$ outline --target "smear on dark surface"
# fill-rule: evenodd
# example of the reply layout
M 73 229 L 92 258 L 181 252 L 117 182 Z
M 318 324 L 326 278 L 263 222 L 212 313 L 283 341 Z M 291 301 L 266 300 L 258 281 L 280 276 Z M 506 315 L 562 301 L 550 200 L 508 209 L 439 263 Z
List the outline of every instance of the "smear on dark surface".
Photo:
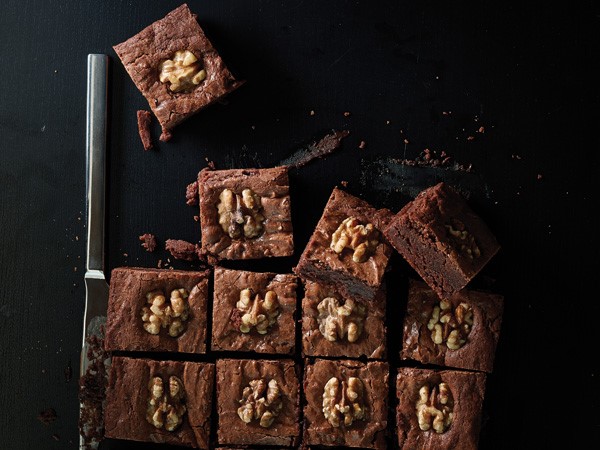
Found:
M 300 168 L 315 159 L 323 157 L 330 154 L 336 150 L 341 146 L 341 141 L 351 133 L 347 130 L 332 130 L 332 132 L 326 135 L 321 139 L 308 145 L 307 147 L 299 150 L 287 158 L 281 161 L 278 165 L 283 166 L 287 166 L 291 168 Z
M 39 421 L 46 425 L 48 425 L 54 422 L 58 417 L 56 411 L 52 408 L 47 408 L 39 413 L 37 417 Z

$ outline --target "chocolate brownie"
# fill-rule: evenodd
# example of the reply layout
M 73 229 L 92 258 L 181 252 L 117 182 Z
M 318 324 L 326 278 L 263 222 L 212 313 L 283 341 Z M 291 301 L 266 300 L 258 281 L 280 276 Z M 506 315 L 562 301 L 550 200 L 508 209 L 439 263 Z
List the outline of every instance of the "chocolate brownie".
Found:
M 419 448 L 427 448 L 443 450 L 459 449 L 464 450 L 477 450 L 481 421 L 481 410 L 484 397 L 486 376 L 484 373 L 447 370 L 439 371 L 411 368 L 399 368 L 397 377 L 396 388 L 398 401 L 397 412 L 397 433 L 400 450 L 413 450 Z
M 190 353 L 206 353 L 206 340 L 208 289 L 210 271 L 188 271 L 122 267 L 113 269 L 110 280 L 105 346 L 107 351 L 160 351 Z
M 503 297 L 499 295 L 480 291 L 464 289 L 443 300 L 423 282 L 411 280 L 409 284 L 407 311 L 404 321 L 404 333 L 401 359 L 412 359 L 423 363 L 488 372 L 492 372 L 495 353 L 500 331 L 503 308 Z
M 359 300 L 369 300 L 373 299 L 381 284 L 392 250 L 381 232 L 388 224 L 393 214 L 387 209 L 376 209 L 363 200 L 335 187 L 321 217 L 294 271 L 303 278 L 325 284 L 333 285 L 342 295 Z
M 209 40 L 185 3 L 124 42 L 113 47 L 128 73 L 138 89 L 148 101 L 150 107 L 163 129 L 161 140 L 168 140 L 169 130 L 187 118 L 233 91 L 243 83 L 234 78 Z
M 253 259 L 276 256 L 291 256 L 294 250 L 288 175 L 287 166 L 263 169 L 244 169 L 216 170 L 204 169 L 199 173 L 200 215 L 203 250 L 219 259 Z
M 303 444 L 308 445 L 316 445 L 339 446 L 382 449 L 386 448 L 386 434 L 388 414 L 388 391 L 389 365 L 384 362 L 373 362 L 364 363 L 347 360 L 336 361 L 326 360 L 317 360 L 312 364 L 305 366 L 304 391 L 306 402 L 304 409 L 304 433 Z
M 153 145 L 150 130 L 151 124 L 151 120 L 152 116 L 150 112 L 145 110 L 138 110 L 137 114 L 138 132 L 144 148 L 147 151 L 153 148 Z
M 302 342 L 303 356 L 315 356 L 357 358 L 364 356 L 370 359 L 381 359 L 386 357 L 386 328 L 385 324 L 386 302 L 386 291 L 383 285 L 372 301 L 363 301 L 346 298 L 330 286 L 306 280 L 304 284 L 304 297 L 302 301 Z
M 210 420 L 215 369 L 214 364 L 204 363 L 169 361 L 159 361 L 121 357 L 113 357 L 110 370 L 105 411 L 105 436 L 111 438 L 170 444 L 205 449 L 209 449 Z
M 415 199 L 403 207 L 383 231 L 388 240 L 394 247 L 441 298 L 447 297 L 464 288 L 498 251 L 500 247 L 493 234 L 484 222 L 470 207 L 465 198 L 449 185 L 442 182 L 419 193 Z
M 214 282 L 212 336 L 211 350 L 248 351 L 275 354 L 293 354 L 295 347 L 295 323 L 297 276 L 289 274 L 261 273 L 226 269 L 217 267 L 215 271 Z
M 245 360 L 223 359 L 216 362 L 217 382 L 217 390 L 218 444 L 241 445 L 250 444 L 263 446 L 267 445 L 290 446 L 296 445 L 300 436 L 299 379 L 296 366 L 292 360 Z

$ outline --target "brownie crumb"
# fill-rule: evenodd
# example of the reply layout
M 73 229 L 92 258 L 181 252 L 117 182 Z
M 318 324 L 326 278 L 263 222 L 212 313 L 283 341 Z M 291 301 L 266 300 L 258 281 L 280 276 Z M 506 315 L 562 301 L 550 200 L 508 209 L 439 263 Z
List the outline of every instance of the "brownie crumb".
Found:
M 159 138 L 159 140 L 163 142 L 167 142 L 171 140 L 172 139 L 172 135 L 171 131 L 166 129 L 162 129 L 162 132 Z
M 190 206 L 195 206 L 199 204 L 198 184 L 198 180 L 193 182 L 187 185 L 186 190 L 186 204 Z
M 348 117 L 352 114 L 348 111 L 346 111 L 343 113 L 344 117 Z
M 348 185 L 348 181 L 344 180 L 340 181 L 340 183 L 343 187 L 347 187 Z
M 351 133 L 346 130 L 331 130 L 333 131 L 326 135 L 318 141 L 309 144 L 307 148 L 299 150 L 289 157 L 278 164 L 282 166 L 287 166 L 291 168 L 300 168 L 315 159 L 323 157 L 330 154 L 341 146 L 341 141 Z
M 52 439 L 56 441 L 60 441 L 60 436 L 58 434 L 54 434 L 50 437 L 52 437 Z
M 145 152 L 153 148 L 153 145 L 150 132 L 150 128 L 151 124 L 152 116 L 150 112 L 145 110 L 137 110 L 137 119 L 139 135 L 143 145 Z
M 190 261 L 191 262 L 197 260 L 198 258 L 197 252 L 195 244 L 182 240 L 168 239 L 165 243 L 165 248 L 175 259 L 182 260 Z
M 455 162 L 452 157 L 448 155 L 445 151 L 441 151 L 439 154 L 435 151 L 427 148 L 422 151 L 419 156 L 414 159 L 402 159 L 396 160 L 397 163 L 408 166 L 419 167 L 435 167 L 451 169 L 457 171 L 472 172 L 472 164 L 465 165 Z
M 54 422 L 58 417 L 56 411 L 52 408 L 50 407 L 40 412 L 37 417 L 39 421 L 46 425 L 48 425 Z
M 358 146 L 359 149 L 363 149 L 366 148 L 366 142 L 363 140 L 361 140 Z
M 147 233 L 146 233 L 139 236 L 139 240 L 142 242 L 141 245 L 144 248 L 149 252 L 153 252 L 156 248 L 157 244 L 156 238 L 153 234 Z

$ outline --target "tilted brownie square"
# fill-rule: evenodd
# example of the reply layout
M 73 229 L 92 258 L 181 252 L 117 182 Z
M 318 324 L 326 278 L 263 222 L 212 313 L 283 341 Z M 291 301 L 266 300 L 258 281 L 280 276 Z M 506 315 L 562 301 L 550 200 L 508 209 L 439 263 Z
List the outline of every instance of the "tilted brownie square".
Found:
M 338 188 L 334 188 L 321 217 L 294 271 L 301 277 L 313 281 L 334 286 L 342 295 L 359 300 L 370 300 L 374 298 L 381 284 L 392 250 L 381 232 L 388 224 L 393 215 L 388 209 L 376 209 L 364 201 Z
M 177 445 L 205 449 L 209 449 L 210 420 L 214 382 L 215 364 L 172 361 L 159 361 L 118 357 L 113 357 L 110 369 L 104 414 L 105 422 L 105 436 L 111 438 Z
M 214 283 L 212 336 L 211 350 L 244 351 L 275 354 L 293 354 L 295 347 L 295 322 L 297 277 L 292 274 L 263 273 L 219 268 L 215 269 Z
M 187 5 L 183 4 L 124 42 L 113 47 L 128 73 L 138 89 L 147 100 L 151 109 L 161 125 L 163 132 L 167 132 L 190 116 L 227 95 L 243 83 L 234 78 L 192 14 Z
M 445 450 L 459 449 L 464 450 L 477 450 L 481 424 L 481 413 L 485 390 L 486 374 L 479 372 L 471 372 L 451 370 L 436 371 L 427 369 L 407 368 L 399 368 L 396 382 L 396 391 L 398 400 L 397 413 L 397 436 L 400 450 L 411 450 L 422 448 Z
M 202 250 L 218 259 L 254 259 L 268 257 L 291 256 L 294 250 L 288 171 L 287 166 L 263 169 L 202 170 L 198 177 L 200 204 L 200 216 L 202 239 Z
M 470 207 L 465 198 L 449 185 L 442 182 L 419 193 L 415 199 L 407 204 L 396 214 L 384 233 L 388 240 L 434 291 L 442 298 L 449 296 L 462 289 L 471 281 L 500 249 L 498 242 L 486 224 Z
M 402 342 L 401 358 L 414 360 L 424 363 L 486 372 L 491 373 L 500 332 L 503 308 L 503 297 L 499 295 L 480 291 L 464 289 L 442 300 L 423 282 L 411 280 L 409 284 L 407 311 L 404 321 L 404 336 Z
M 372 301 L 356 300 L 342 296 L 335 289 L 330 286 L 310 281 L 304 281 L 304 297 L 302 301 L 302 344 L 303 356 L 316 356 L 354 358 L 365 357 L 371 359 L 381 359 L 386 357 L 386 328 L 385 324 L 386 304 L 386 292 L 384 284 L 380 289 Z
M 158 351 L 188 353 L 206 353 L 206 340 L 208 293 L 210 271 L 190 271 L 144 268 L 119 267 L 111 270 L 105 344 L 106 351 Z
M 297 444 L 300 435 L 299 382 L 297 368 L 292 360 L 245 360 L 223 359 L 217 361 L 217 391 L 218 443 L 229 445 L 271 445 L 289 447 Z
M 341 446 L 378 449 L 386 449 L 386 434 L 388 414 L 388 391 L 389 367 L 387 363 L 373 361 L 366 363 L 348 360 L 331 361 L 317 359 L 314 363 L 306 365 L 303 385 L 306 402 L 304 409 L 304 425 L 303 444 L 308 445 Z

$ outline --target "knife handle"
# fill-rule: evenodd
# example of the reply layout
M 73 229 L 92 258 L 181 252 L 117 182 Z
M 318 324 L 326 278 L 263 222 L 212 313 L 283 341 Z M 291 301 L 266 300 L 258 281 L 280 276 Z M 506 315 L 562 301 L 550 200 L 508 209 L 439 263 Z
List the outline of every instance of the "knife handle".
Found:
M 89 54 L 87 64 L 87 101 L 86 124 L 86 166 L 87 180 L 86 184 L 87 198 L 87 257 L 86 266 L 87 270 L 103 270 L 104 264 L 104 258 L 105 184 L 106 150 L 107 132 L 108 71 L 109 57 L 104 54 Z

